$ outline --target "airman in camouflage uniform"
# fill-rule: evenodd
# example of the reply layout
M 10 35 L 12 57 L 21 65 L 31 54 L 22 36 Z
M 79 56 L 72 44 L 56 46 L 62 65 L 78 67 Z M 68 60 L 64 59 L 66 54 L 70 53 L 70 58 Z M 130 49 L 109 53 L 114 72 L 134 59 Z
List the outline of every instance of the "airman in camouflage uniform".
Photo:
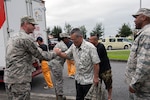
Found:
M 6 68 L 4 72 L 4 79 L 6 90 L 6 92 L 8 96 L 8 100 L 30 100 L 30 89 L 31 91 L 30 83 L 32 79 L 32 58 L 33 56 L 41 60 L 50 60 L 57 55 L 53 52 L 49 52 L 43 51 L 38 47 L 35 41 L 29 34 L 34 32 L 35 27 L 36 23 L 32 17 L 26 16 L 21 19 L 21 28 L 20 32 L 16 33 L 14 36 L 9 39 L 6 49 Z
M 73 43 L 69 49 L 65 52 L 62 52 L 58 55 L 62 57 L 67 57 L 65 58 L 72 56 L 75 62 L 76 70 L 75 78 L 76 90 L 77 94 L 76 96 L 76 100 L 84 100 L 85 95 L 86 95 L 90 88 L 92 84 L 97 85 L 99 81 L 99 76 L 98 78 L 99 72 L 99 64 L 100 60 L 97 53 L 96 48 L 94 45 L 89 42 L 88 42 L 83 39 L 83 35 L 79 28 L 74 28 L 71 32 L 71 39 L 73 42 Z
M 133 43 L 130 54 L 128 61 L 125 76 L 126 74 L 126 82 L 128 83 L 129 87 L 129 92 L 130 90 L 129 96 L 130 100 L 150 100 L 150 9 L 142 8 L 132 17 L 135 17 L 135 21 L 134 21 L 136 25 L 136 29 L 142 29 L 137 33 L 140 35 L 138 35 Z
M 66 59 L 64 58 L 62 58 L 58 56 L 57 57 L 50 61 L 49 64 L 50 67 L 52 71 L 54 77 L 55 83 L 54 81 L 55 87 L 56 96 L 57 100 L 63 100 L 63 94 L 64 96 L 63 91 L 63 68 L 64 68 L 63 66 L 65 62 Z M 61 40 L 60 42 L 56 44 L 54 48 L 58 48 L 62 50 L 60 51 L 66 51 L 68 49 L 67 45 L 69 42 L 69 34 L 65 33 L 60 33 L 60 40 Z

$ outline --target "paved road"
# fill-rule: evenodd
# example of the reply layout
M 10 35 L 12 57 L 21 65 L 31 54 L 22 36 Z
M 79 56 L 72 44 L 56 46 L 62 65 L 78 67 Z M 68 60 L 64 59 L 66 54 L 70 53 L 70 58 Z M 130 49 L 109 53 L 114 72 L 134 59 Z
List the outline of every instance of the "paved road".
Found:
M 113 98 L 111 99 L 116 100 L 127 100 L 128 96 L 128 88 L 126 84 L 124 82 L 124 75 L 126 64 L 126 62 L 117 62 L 111 61 L 112 70 L 113 74 Z M 52 89 L 45 89 L 43 88 L 44 84 L 44 80 L 42 74 L 34 78 L 32 84 L 31 83 L 32 87 L 32 89 L 31 93 L 32 91 L 31 97 L 32 95 L 32 100 L 53 100 L 48 98 L 52 97 L 55 97 L 55 92 L 54 88 Z M 75 92 L 75 88 L 74 79 L 68 78 L 67 75 L 67 71 L 65 66 L 64 71 L 64 94 L 70 97 L 67 98 L 74 99 L 76 98 L 74 98 L 76 94 Z M 0 96 L 3 97 L 5 96 L 4 85 L 2 84 L 0 84 Z M 47 97 L 47 99 L 42 98 L 42 96 Z M 1 99 L 0 97 L 0 100 L 7 100 L 5 99 Z M 35 97 L 38 96 L 38 99 Z

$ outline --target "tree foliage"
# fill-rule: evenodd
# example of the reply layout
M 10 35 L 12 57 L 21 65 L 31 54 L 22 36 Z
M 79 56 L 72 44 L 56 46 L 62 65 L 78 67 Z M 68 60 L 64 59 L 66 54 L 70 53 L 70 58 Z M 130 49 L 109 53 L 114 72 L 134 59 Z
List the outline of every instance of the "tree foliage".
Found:
M 66 33 L 70 33 L 72 29 L 72 26 L 70 24 L 66 23 L 65 22 L 64 30 Z
M 102 27 L 102 23 L 97 23 L 96 25 L 90 34 L 91 35 L 97 35 L 98 37 L 98 38 L 102 36 L 103 36 L 104 30 L 103 25 Z
M 48 35 L 51 33 L 50 28 L 49 26 L 46 31 Z
M 117 33 L 116 37 L 127 37 L 131 35 L 132 33 L 132 31 L 129 25 L 130 24 L 126 24 L 124 23 L 120 29 L 119 27 L 118 35 Z
M 83 34 L 84 39 L 86 39 L 87 35 L 86 36 L 87 31 L 84 25 L 80 26 L 79 28 Z
M 62 28 L 59 26 L 54 26 L 54 27 L 51 32 L 51 36 L 52 34 L 55 38 L 59 38 L 59 34 L 62 33 Z

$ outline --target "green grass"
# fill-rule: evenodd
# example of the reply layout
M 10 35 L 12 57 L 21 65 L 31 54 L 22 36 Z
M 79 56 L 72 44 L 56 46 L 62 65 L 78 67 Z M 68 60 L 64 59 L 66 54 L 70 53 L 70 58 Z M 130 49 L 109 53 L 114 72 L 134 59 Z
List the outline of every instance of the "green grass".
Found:
M 130 50 L 108 50 L 107 53 L 110 60 L 127 60 L 129 56 Z

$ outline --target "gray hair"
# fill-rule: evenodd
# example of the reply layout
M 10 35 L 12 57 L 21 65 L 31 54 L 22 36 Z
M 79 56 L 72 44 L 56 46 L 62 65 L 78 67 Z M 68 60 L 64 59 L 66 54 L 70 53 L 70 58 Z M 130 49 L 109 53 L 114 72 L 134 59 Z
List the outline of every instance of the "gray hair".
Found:
M 72 29 L 72 30 L 70 34 L 73 35 L 71 34 L 76 34 L 78 36 L 82 36 L 83 38 L 83 34 L 79 28 L 76 28 Z

